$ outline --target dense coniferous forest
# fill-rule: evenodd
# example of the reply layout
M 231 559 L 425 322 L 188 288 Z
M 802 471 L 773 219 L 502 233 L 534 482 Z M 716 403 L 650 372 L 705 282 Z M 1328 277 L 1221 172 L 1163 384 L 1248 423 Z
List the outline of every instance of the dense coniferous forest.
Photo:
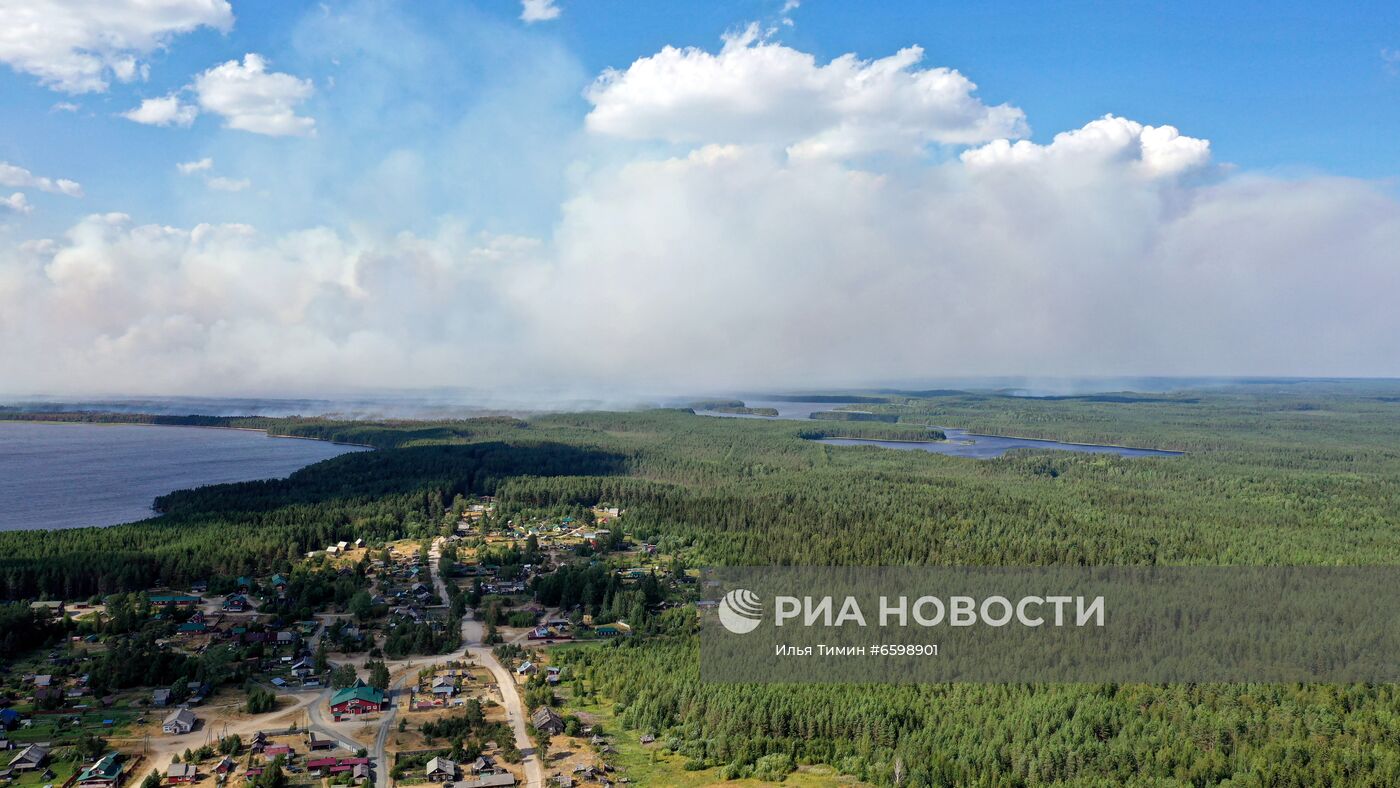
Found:
M 0 534 L 0 597 L 76 597 L 279 568 L 303 551 L 338 539 L 395 537 L 436 528 L 458 494 L 495 494 L 500 512 L 609 503 L 624 507 L 628 533 L 684 555 L 690 564 L 1018 565 L 1081 564 L 1396 564 L 1400 556 L 1400 384 L 1374 382 L 1274 382 L 1173 394 L 1038 398 L 971 392 L 879 392 L 858 404 L 894 423 L 722 419 L 673 410 L 438 422 L 370 423 L 301 419 L 226 420 L 224 426 L 253 426 L 275 433 L 369 444 L 380 451 L 345 455 L 304 469 L 287 480 L 211 487 L 162 497 L 163 517 L 124 527 Z M 1139 685 L 725 686 L 699 682 L 692 612 L 680 608 L 657 618 L 643 635 L 606 647 L 567 651 L 576 688 L 615 702 L 622 723 L 672 741 L 698 766 L 742 765 L 774 752 L 838 767 L 883 785 L 902 773 L 905 785 L 1083 783 L 1400 784 L 1400 700 L 1393 685 Z M 1021 450 L 987 461 L 873 447 L 836 447 L 808 440 L 840 429 L 920 431 L 934 424 L 987 433 L 1181 450 L 1185 456 L 1142 458 Z
M 697 767 L 753 763 L 765 753 L 788 752 L 799 763 L 825 763 L 878 784 L 893 784 L 896 764 L 902 765 L 905 785 L 1139 784 L 1315 786 L 1400 784 L 1400 693 L 1394 685 L 1079 685 L 722 685 L 701 683 L 694 641 L 677 637 L 566 651 L 561 655 L 575 685 L 616 702 L 623 725 L 667 739 Z

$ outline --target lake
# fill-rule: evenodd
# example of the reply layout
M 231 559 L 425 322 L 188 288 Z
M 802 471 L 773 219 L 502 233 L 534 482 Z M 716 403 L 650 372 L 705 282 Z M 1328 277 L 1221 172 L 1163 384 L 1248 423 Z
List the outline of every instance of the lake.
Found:
M 820 439 L 820 443 L 842 446 L 870 445 L 899 450 L 924 451 L 952 456 L 986 459 L 996 458 L 1013 449 L 1059 450 L 1086 453 L 1112 454 L 1129 457 L 1157 456 L 1162 457 L 1181 456 L 1181 452 L 1129 447 L 1071 443 L 1058 441 L 975 434 L 959 429 L 940 427 L 947 435 L 946 441 L 898 441 L 838 438 Z M 812 412 L 838 409 L 845 406 L 841 403 L 795 402 L 766 400 L 745 400 L 748 407 L 772 407 L 778 410 L 779 416 L 769 417 L 723 413 L 704 410 L 695 411 L 700 415 L 733 418 L 797 420 L 808 421 Z M 831 424 L 834 422 L 811 422 L 815 424 Z
M 286 477 L 301 467 L 362 448 L 321 441 L 270 437 L 258 431 L 168 426 L 42 423 L 0 421 L 0 530 L 55 529 L 125 523 L 153 516 L 152 503 L 156 497 L 177 490 L 213 484 Z
M 758 408 L 772 408 L 778 411 L 778 416 L 760 416 L 749 414 L 740 414 L 724 413 L 708 410 L 695 410 L 700 415 L 734 418 L 770 420 L 808 420 L 813 412 L 834 410 L 851 404 L 843 403 L 756 399 L 754 400 L 744 400 L 746 406 Z
M 982 459 L 996 458 L 1013 449 L 1059 450 L 1086 453 L 1112 454 L 1129 457 L 1158 456 L 1180 456 L 1182 452 L 1127 447 L 1070 443 L 1056 441 L 984 435 L 969 433 L 963 430 L 943 428 L 947 436 L 946 441 L 893 441 L 837 438 L 821 439 L 817 442 L 833 445 L 871 445 L 900 450 L 924 451 L 954 456 Z

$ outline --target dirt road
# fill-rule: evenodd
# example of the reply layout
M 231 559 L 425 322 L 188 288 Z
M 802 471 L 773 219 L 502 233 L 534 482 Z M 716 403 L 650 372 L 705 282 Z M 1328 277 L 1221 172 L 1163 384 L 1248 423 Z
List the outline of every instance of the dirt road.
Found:
M 525 785 L 529 788 L 543 788 L 545 779 L 544 770 L 528 732 L 528 719 L 524 705 L 513 677 L 496 658 L 490 647 L 484 644 L 484 625 L 470 614 L 462 620 L 462 648 L 458 651 L 472 657 L 488 669 L 500 689 L 509 722 L 514 733 L 516 746 L 521 751 L 526 777 Z M 430 550 L 431 574 L 439 596 L 444 600 L 448 599 L 445 582 L 440 574 L 439 563 L 442 538 L 434 541 Z
M 419 665 L 459 660 L 469 656 L 488 669 L 500 689 L 517 748 L 522 752 L 526 788 L 544 788 L 544 770 L 529 734 L 526 710 L 513 677 L 483 642 L 484 626 L 470 614 L 461 623 L 462 646 L 450 654 L 385 661 L 392 675 L 400 674 L 389 689 L 391 699 L 416 675 L 415 662 Z M 246 739 L 258 731 L 297 725 L 304 711 L 307 726 L 323 736 L 336 740 L 352 752 L 363 746 L 349 733 L 352 726 L 365 724 L 351 720 L 338 723 L 326 718 L 328 702 L 335 690 L 328 688 L 319 692 L 279 693 L 279 698 L 292 697 L 293 704 L 274 713 L 226 723 L 218 720 L 219 735 L 238 734 Z M 144 776 L 154 770 L 164 775 L 175 754 L 204 743 L 208 735 L 202 729 L 183 736 L 151 736 L 144 766 L 129 784 L 138 784 Z M 397 703 L 379 717 L 375 741 L 368 753 L 373 760 L 376 788 L 389 788 L 389 765 L 385 748 L 397 716 Z M 448 600 L 446 583 L 439 570 L 442 540 L 438 539 L 431 545 L 430 568 L 433 583 L 440 598 Z M 345 661 L 363 670 L 365 657 L 357 655 Z
M 196 749 L 205 744 L 217 744 L 218 737 L 236 734 L 248 741 L 257 731 L 291 727 L 303 710 L 317 702 L 319 694 L 292 696 L 294 704 L 270 714 L 236 720 L 221 719 L 218 710 L 242 705 L 195 707 L 196 714 L 202 719 L 201 727 L 191 733 L 182 735 L 162 735 L 157 727 L 146 744 L 146 758 L 138 773 L 124 780 L 129 785 L 139 785 L 146 775 L 155 771 L 163 776 L 171 764 L 174 755 L 188 749 Z M 152 710 L 166 714 L 171 710 Z

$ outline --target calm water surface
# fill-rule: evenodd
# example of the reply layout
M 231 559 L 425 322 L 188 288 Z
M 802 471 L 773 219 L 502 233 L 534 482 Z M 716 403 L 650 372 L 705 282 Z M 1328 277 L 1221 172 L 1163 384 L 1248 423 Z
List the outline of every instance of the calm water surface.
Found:
M 1179 456 L 1182 452 L 1126 447 L 1068 443 L 1056 441 L 972 434 L 962 430 L 944 428 L 948 440 L 921 442 L 831 438 L 817 441 L 833 445 L 871 445 L 901 450 L 914 450 L 981 459 L 997 458 L 1012 449 L 1060 450 L 1087 453 L 1113 454 L 1130 457 L 1153 456 Z
M 361 448 L 320 441 L 269 437 L 262 432 L 189 427 L 8 422 L 0 421 L 0 530 L 50 529 L 112 525 L 152 517 L 151 503 L 158 496 L 177 490 L 212 484 L 284 477 L 304 466 Z
M 870 445 L 900 450 L 923 451 L 953 456 L 987 459 L 999 457 L 1013 449 L 1061 450 L 1088 453 L 1112 454 L 1131 457 L 1150 456 L 1181 456 L 1180 452 L 1128 447 L 1070 443 L 1057 441 L 983 435 L 952 428 L 942 428 L 948 437 L 946 441 L 896 441 L 838 438 L 822 439 L 817 442 L 833 445 L 848 446 Z M 697 410 L 698 414 L 717 417 L 798 420 L 808 420 L 812 412 L 839 409 L 847 406 L 837 403 L 784 402 L 756 400 L 745 401 L 749 407 L 775 407 L 779 412 L 777 418 L 723 413 Z M 849 406 L 859 410 L 859 403 Z

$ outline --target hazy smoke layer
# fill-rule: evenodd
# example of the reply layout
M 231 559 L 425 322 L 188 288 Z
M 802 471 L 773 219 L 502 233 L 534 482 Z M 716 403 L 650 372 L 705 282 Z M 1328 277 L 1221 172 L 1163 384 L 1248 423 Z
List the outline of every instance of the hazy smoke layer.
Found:
M 1110 115 L 1041 144 L 1003 139 L 1027 133 L 1019 109 L 981 104 L 971 82 L 953 70 L 922 68 L 917 49 L 875 62 L 846 58 L 823 66 L 802 53 L 746 35 L 730 39 L 718 54 L 670 49 L 600 79 L 585 93 L 593 109 L 582 125 L 583 147 L 607 152 L 576 166 L 553 231 L 536 239 L 469 231 L 477 217 L 446 221 L 433 234 L 359 232 L 321 227 L 271 235 L 238 223 L 166 228 L 118 213 L 87 216 L 59 237 L 11 243 L 0 254 L 0 389 L 12 392 L 257 393 L 435 386 L 498 387 L 600 393 L 834 385 L 952 375 L 1399 374 L 1400 203 L 1380 185 L 1338 177 L 1279 178 L 1232 171 L 1213 163 L 1208 142 Z

